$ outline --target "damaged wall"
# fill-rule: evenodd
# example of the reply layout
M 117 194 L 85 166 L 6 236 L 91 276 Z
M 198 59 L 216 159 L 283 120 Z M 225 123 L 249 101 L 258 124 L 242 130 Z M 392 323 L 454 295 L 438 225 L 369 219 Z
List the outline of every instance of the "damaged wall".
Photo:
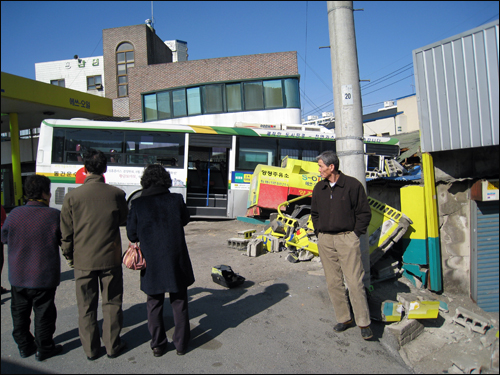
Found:
M 499 151 L 499 145 L 487 147 L 463 149 L 432 153 L 435 170 L 435 177 L 436 185 L 440 181 L 452 181 L 456 179 L 469 178 L 490 178 L 494 177 L 498 178 L 499 172 L 499 168 L 498 161 L 500 156 Z
M 443 282 L 443 287 L 444 291 L 468 295 L 470 291 L 470 221 L 470 190 L 471 182 L 468 180 L 443 183 L 437 183 L 436 187 L 439 221 Z

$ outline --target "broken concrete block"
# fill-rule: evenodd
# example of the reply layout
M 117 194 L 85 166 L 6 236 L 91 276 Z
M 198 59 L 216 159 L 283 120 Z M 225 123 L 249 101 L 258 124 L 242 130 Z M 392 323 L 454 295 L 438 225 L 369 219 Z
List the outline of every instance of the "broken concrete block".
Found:
M 387 300 L 387 301 L 382 302 L 381 308 L 382 312 L 382 321 L 387 322 L 396 322 L 401 321 L 403 308 L 402 304 L 395 301 L 391 301 Z
M 453 364 L 454 365 L 464 373 L 468 374 L 475 373 L 480 373 L 481 366 L 479 366 L 477 362 L 471 358 L 463 355 L 459 357 L 451 360 Z M 479 372 L 475 372 L 475 370 L 479 370 Z
M 231 238 L 226 241 L 228 241 L 228 245 L 230 248 L 234 248 L 240 250 L 245 250 L 249 241 L 248 239 L 236 238 Z
M 490 327 L 490 322 L 486 319 L 477 314 L 474 313 L 462 307 L 458 307 L 456 310 L 456 313 L 453 319 L 453 322 L 461 325 L 465 327 L 469 328 L 473 331 L 478 333 L 485 334 L 486 330 Z
M 410 308 L 410 304 L 414 301 L 418 301 L 418 295 L 414 293 L 398 293 L 396 297 L 398 302 L 402 303 L 403 307 L 404 308 L 406 312 L 408 312 Z
M 302 249 L 304 250 L 300 250 L 298 256 L 299 261 L 308 261 L 314 258 L 314 253 L 313 255 L 310 251 L 306 250 Z
M 253 234 L 257 231 L 254 229 L 248 229 L 250 230 L 246 230 L 238 231 L 238 237 L 246 239 L 251 239 Z
M 387 331 L 397 340 L 400 348 L 417 337 L 423 332 L 424 326 L 417 320 L 412 320 L 404 319 L 400 322 L 391 324 L 391 325 L 386 327 Z
M 282 243 L 283 240 L 275 237 L 273 236 L 269 236 L 269 238 L 271 242 L 271 250 L 269 251 L 276 253 L 281 251 Z
M 448 304 L 442 301 L 439 301 L 439 311 L 445 312 L 448 313 L 449 311 Z
M 247 246 L 247 255 L 250 257 L 256 257 L 263 254 L 266 250 L 264 249 L 263 242 L 261 239 L 256 238 L 251 240 L 250 240 Z

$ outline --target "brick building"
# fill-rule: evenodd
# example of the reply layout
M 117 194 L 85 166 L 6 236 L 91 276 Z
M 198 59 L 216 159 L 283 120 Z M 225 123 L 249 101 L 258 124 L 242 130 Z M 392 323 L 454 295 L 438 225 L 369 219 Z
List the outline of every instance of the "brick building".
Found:
M 129 117 L 131 121 L 148 121 L 144 113 L 144 95 L 159 92 L 175 91 L 170 99 L 170 105 L 175 109 L 175 100 L 184 100 L 187 107 L 189 92 L 182 94 L 179 90 L 198 91 L 199 113 L 186 109 L 185 113 L 172 111 L 170 118 L 158 117 L 154 120 L 177 123 L 195 122 L 200 125 L 214 124 L 232 126 L 237 121 L 272 123 L 300 123 L 300 106 L 298 88 L 298 69 L 296 52 L 286 52 L 173 62 L 172 53 L 168 45 L 173 46 L 171 42 L 163 42 L 149 25 L 136 25 L 103 30 L 104 70 L 104 84 L 106 88 L 106 97 L 114 100 L 114 115 L 118 117 Z M 209 101 L 208 94 L 213 87 L 205 88 L 209 84 L 227 85 L 241 83 L 242 106 L 233 110 L 224 106 L 211 112 L 205 108 L 203 103 Z M 276 82 L 288 79 L 293 79 L 295 83 L 283 82 L 284 91 L 290 92 L 288 102 L 268 105 L 265 100 L 266 85 L 271 85 L 268 81 Z M 250 97 L 251 89 L 245 92 L 244 83 L 250 81 L 259 83 L 262 87 L 260 94 L 264 97 L 262 105 L 248 109 L 244 102 L 245 98 Z M 182 47 L 183 42 L 174 44 Z M 225 91 L 220 99 L 225 99 Z M 184 95 L 182 99 L 178 99 L 179 95 Z

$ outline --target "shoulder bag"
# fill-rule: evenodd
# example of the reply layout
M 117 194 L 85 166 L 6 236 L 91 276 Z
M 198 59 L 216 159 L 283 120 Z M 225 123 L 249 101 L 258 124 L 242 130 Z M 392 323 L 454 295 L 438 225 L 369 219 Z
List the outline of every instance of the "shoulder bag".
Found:
M 133 243 L 129 242 L 129 245 L 123 256 L 123 264 L 128 268 L 134 270 L 141 270 L 146 268 L 146 261 L 141 251 L 138 243 Z

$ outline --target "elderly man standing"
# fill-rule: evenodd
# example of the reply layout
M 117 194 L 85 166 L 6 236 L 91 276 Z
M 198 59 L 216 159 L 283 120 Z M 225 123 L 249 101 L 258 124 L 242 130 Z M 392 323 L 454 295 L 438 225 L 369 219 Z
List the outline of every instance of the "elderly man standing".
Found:
M 90 150 L 84 154 L 84 165 L 86 176 L 83 185 L 67 193 L 64 199 L 61 214 L 62 252 L 70 266 L 74 268 L 77 301 L 79 316 L 79 333 L 83 348 L 89 360 L 93 361 L 99 357 L 100 337 L 97 319 L 97 311 L 100 287 L 102 298 L 103 324 L 102 338 L 109 358 L 116 358 L 126 347 L 126 343 L 119 337 L 123 324 L 122 298 L 123 294 L 123 275 L 121 259 L 122 251 L 120 231 L 119 226 L 125 225 L 128 211 L 124 192 L 119 188 L 106 184 L 103 175 L 107 169 L 107 158 L 101 151 Z
M 353 323 L 351 313 L 344 283 L 344 276 L 349 292 L 349 297 L 357 324 L 360 328 L 362 338 L 368 340 L 373 336 L 370 326 L 370 318 L 368 304 L 363 282 L 364 272 L 361 257 L 359 237 L 366 232 L 371 219 L 371 211 L 363 185 L 356 179 L 342 173 L 339 169 L 339 159 L 333 151 L 325 151 L 317 157 L 320 175 L 324 179 L 317 183 L 313 190 L 311 206 L 311 214 L 313 225 L 318 236 L 318 250 L 325 274 L 328 290 L 335 312 L 337 323 L 334 327 L 335 332 L 342 332 Z

